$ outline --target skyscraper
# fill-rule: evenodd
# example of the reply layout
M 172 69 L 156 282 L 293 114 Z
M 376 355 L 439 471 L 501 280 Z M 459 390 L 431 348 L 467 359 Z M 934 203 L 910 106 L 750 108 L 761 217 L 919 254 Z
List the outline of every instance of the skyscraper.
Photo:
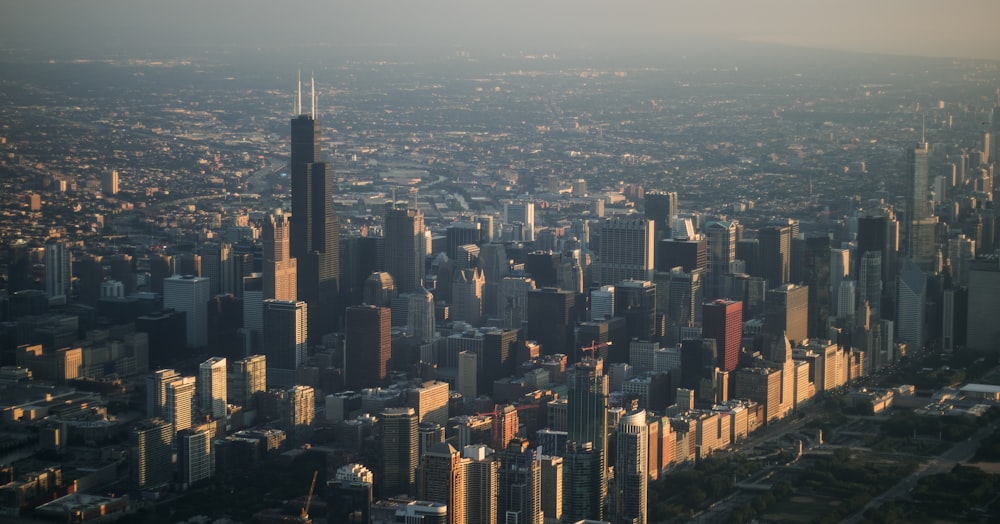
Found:
M 313 91 L 311 114 L 304 114 L 301 105 L 301 82 L 299 92 L 298 115 L 291 119 L 291 146 L 289 163 L 291 182 L 292 212 L 289 242 L 290 255 L 297 260 L 297 299 L 316 303 L 317 307 L 311 309 L 315 318 L 325 318 L 339 290 L 339 222 L 333 211 L 331 166 L 321 160 L 321 126 L 315 115 L 315 91 Z
M 603 372 L 603 360 L 584 356 L 581 362 L 575 364 L 573 386 L 568 399 L 568 440 L 582 444 L 590 443 L 597 456 L 595 467 L 598 491 L 590 493 L 596 502 L 597 514 L 590 514 L 586 518 L 599 519 L 603 517 L 603 503 L 607 495 L 606 467 L 607 461 L 607 412 L 609 387 L 608 378 Z
M 603 220 L 599 228 L 600 242 L 598 268 L 598 284 L 603 285 L 614 285 L 625 279 L 652 280 L 654 251 L 654 234 L 652 221 L 643 219 L 615 217 Z
M 765 333 L 778 338 L 785 336 L 794 344 L 801 342 L 808 338 L 808 327 L 809 287 L 792 284 L 784 284 L 767 291 L 765 303 L 766 307 L 764 326 Z M 774 361 L 783 363 L 783 359 Z
M 504 203 L 504 224 L 520 226 L 516 229 L 522 233 L 512 240 L 530 242 L 535 241 L 534 226 L 535 221 L 534 212 L 534 203 L 525 201 L 510 201 Z
M 134 486 L 139 489 L 147 489 L 169 483 L 173 474 L 172 454 L 171 450 L 174 432 L 170 422 L 157 418 L 151 418 L 140 421 L 129 430 L 132 478 Z
M 459 452 L 450 443 L 440 442 L 431 446 L 424 454 L 421 459 L 418 497 L 422 500 L 442 503 L 448 505 L 448 524 L 465 524 L 467 519 L 466 508 L 465 468 Z
M 498 522 L 512 522 L 528 524 L 542 524 L 543 518 L 541 507 L 541 469 L 540 462 L 536 460 L 527 440 L 515 438 L 506 449 L 497 453 L 499 460 L 499 489 Z
M 615 465 L 615 523 L 643 524 L 647 523 L 647 493 L 649 460 L 648 456 L 649 446 L 649 432 L 645 410 L 636 410 L 628 413 L 620 419 L 615 437 L 617 454 Z
M 107 196 L 115 196 L 119 191 L 119 174 L 117 170 L 111 169 L 103 171 L 102 178 L 102 193 Z
M 346 311 L 345 338 L 345 386 L 357 390 L 382 384 L 388 376 L 388 363 L 391 356 L 391 309 L 365 305 L 348 307 Z
M 264 248 L 263 253 L 263 298 L 287 301 L 295 301 L 297 297 L 297 260 L 290 256 L 290 223 L 287 215 L 279 212 L 268 215 L 264 220 L 263 237 Z
M 568 355 L 573 359 L 576 352 L 574 346 L 573 329 L 578 318 L 578 313 L 575 294 L 553 288 L 544 288 L 539 290 L 533 290 L 528 293 L 527 314 L 527 339 L 538 341 L 542 346 L 542 352 L 546 355 L 560 353 Z
M 185 312 L 186 316 L 187 347 L 192 348 L 202 347 L 207 344 L 208 312 L 208 304 L 210 297 L 210 279 L 189 275 L 174 275 L 164 280 L 164 308 Z
M 615 316 L 626 318 L 626 326 L 629 340 L 636 339 L 643 341 L 649 341 L 656 340 L 660 334 L 657 325 L 656 297 L 657 293 L 656 285 L 649 281 L 635 280 L 626 280 L 617 284 L 614 288 L 614 304 Z
M 184 376 L 186 377 L 177 377 L 166 383 L 165 390 L 164 419 L 174 424 L 174 433 L 192 427 L 193 417 L 193 401 L 196 390 L 196 377 Z
M 308 326 L 307 321 L 308 307 L 306 302 L 273 300 L 264 300 L 263 338 L 268 372 L 268 385 L 288 386 L 292 384 L 294 372 L 307 359 L 307 350 Z
M 708 223 L 705 227 L 705 234 L 707 239 L 708 257 L 708 276 L 705 297 L 709 299 L 720 298 L 720 291 L 723 275 L 729 272 L 730 264 L 735 260 L 736 232 L 736 224 L 728 221 L 716 221 Z
M 406 293 L 413 291 L 422 286 L 425 269 L 424 262 L 427 250 L 425 233 L 424 216 L 421 210 L 392 203 L 386 206 L 384 218 L 385 259 L 385 270 L 391 274 L 399 292 Z
M 791 239 L 791 228 L 786 226 L 770 226 L 761 229 L 758 234 L 762 267 L 762 275 L 768 282 L 769 288 L 775 288 L 790 281 Z
M 644 197 L 645 215 L 645 219 L 653 221 L 654 233 L 655 240 L 658 241 L 670 237 L 670 228 L 673 218 L 678 214 L 678 201 L 676 192 L 669 192 L 653 190 L 646 193 Z
M 483 290 L 485 283 L 485 278 L 481 269 L 476 268 L 458 270 L 454 275 L 452 283 L 452 305 L 451 316 L 454 320 L 458 320 L 466 322 L 473 326 L 481 326 L 483 319 Z
M 59 241 L 48 241 L 45 246 L 44 254 L 45 272 L 45 291 L 51 304 L 65 304 L 70 294 L 71 276 L 71 254 L 66 243 Z
M 233 403 L 245 407 L 249 406 L 255 393 L 266 391 L 266 357 L 262 355 L 252 355 L 245 358 L 235 361 L 233 365 L 233 376 L 230 399 Z
M 407 326 L 414 337 L 419 344 L 426 344 L 432 342 L 435 337 L 436 332 L 435 309 L 434 297 L 429 291 L 422 287 L 417 290 L 409 294 L 407 313 Z
M 411 408 L 387 408 L 381 412 L 382 434 L 380 451 L 382 469 L 380 479 L 382 496 L 386 497 L 404 494 L 413 495 L 415 491 L 416 469 L 418 465 L 418 424 L 416 412 Z
M 497 521 L 498 491 L 498 463 L 492 455 L 493 450 L 484 445 L 470 445 L 464 447 L 462 453 L 465 468 L 467 523 L 472 524 L 492 524 Z
M 897 318 L 899 339 L 908 343 L 918 350 L 922 348 L 926 338 L 925 314 L 927 295 L 927 276 L 911 259 L 905 259 L 899 277 Z
M 189 486 L 203 480 L 211 478 L 215 473 L 215 466 L 214 447 L 212 443 L 212 436 L 206 426 L 199 429 L 186 429 L 178 432 L 177 437 L 179 475 L 180 483 L 184 486 Z
M 702 319 L 703 323 L 703 337 L 715 339 L 717 350 L 717 365 L 721 370 L 731 372 L 735 370 L 739 360 L 742 332 L 742 302 L 720 299 L 703 305 Z
M 198 388 L 201 409 L 204 413 L 209 414 L 215 419 L 222 419 L 226 418 L 227 394 L 227 362 L 225 358 L 213 357 L 201 363 L 199 367 Z

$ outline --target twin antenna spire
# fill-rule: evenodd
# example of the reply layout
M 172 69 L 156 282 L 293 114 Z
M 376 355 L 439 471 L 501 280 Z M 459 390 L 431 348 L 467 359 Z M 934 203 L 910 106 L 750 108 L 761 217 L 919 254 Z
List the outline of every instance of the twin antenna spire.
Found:
M 298 80 L 297 99 L 294 111 L 295 115 L 299 115 L 303 114 L 302 101 L 302 92 L 301 69 L 298 72 Z M 311 110 L 310 117 L 315 120 L 316 114 L 316 102 L 315 83 L 314 76 L 311 74 Z

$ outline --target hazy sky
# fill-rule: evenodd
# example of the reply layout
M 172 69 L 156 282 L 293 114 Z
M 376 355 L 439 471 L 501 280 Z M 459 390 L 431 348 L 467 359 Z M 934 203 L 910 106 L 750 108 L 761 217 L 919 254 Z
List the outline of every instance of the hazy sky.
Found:
M 538 51 L 554 50 L 627 48 L 638 45 L 651 47 L 679 38 L 692 37 L 784 43 L 825 48 L 919 55 L 958 56 L 1000 59 L 1000 0 L 602 0 L 32 0 L 0 0 L 0 43 L 4 48 L 41 47 L 61 52 L 99 49 L 127 52 L 133 45 L 164 46 L 171 44 L 199 47 L 227 46 L 282 47 L 324 43 L 344 50 L 356 45 L 379 45 L 403 47 L 440 46 Z

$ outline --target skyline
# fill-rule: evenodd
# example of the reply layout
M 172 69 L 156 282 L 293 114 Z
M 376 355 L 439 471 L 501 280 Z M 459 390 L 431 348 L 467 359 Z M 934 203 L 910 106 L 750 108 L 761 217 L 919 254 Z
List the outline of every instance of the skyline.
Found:
M 191 0 L 143 5 L 123 0 L 97 0 L 52 7 L 58 2 L 28 2 L 17 0 L 7 2 L 10 14 L 0 21 L 0 49 L 9 54 L 25 47 L 51 53 L 117 53 L 147 47 L 161 51 L 173 47 L 204 51 L 239 48 L 318 48 L 325 52 L 350 54 L 366 48 L 386 53 L 451 49 L 478 52 L 582 53 L 597 54 L 657 49 L 670 52 L 683 42 L 741 41 L 882 54 L 1000 59 L 1000 41 L 990 23 L 1000 15 L 1000 4 L 986 0 L 970 0 L 957 7 L 933 0 L 892 0 L 871 4 L 858 0 L 842 2 L 796 2 L 791 0 L 676 2 L 633 0 L 622 3 L 558 0 L 538 4 L 521 0 L 499 3 L 466 3 L 444 0 L 413 2 L 372 1 L 335 3 L 301 0 L 280 5 L 260 0 L 241 2 L 224 0 L 205 5 Z M 300 30 L 283 29 L 295 24 Z

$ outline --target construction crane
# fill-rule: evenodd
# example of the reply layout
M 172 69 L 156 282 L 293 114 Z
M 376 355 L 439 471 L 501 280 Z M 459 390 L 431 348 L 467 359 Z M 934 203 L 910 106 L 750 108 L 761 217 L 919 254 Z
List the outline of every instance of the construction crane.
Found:
M 594 358 L 598 350 L 602 348 L 612 346 L 614 342 L 610 341 L 602 342 L 598 343 L 596 340 L 592 340 L 590 346 L 581 347 L 581 352 L 585 354 L 589 352 L 589 357 Z
M 315 470 L 305 504 L 301 509 L 301 514 L 300 516 L 302 520 L 308 522 L 309 518 L 308 512 L 311 504 L 311 500 L 313 495 L 316 482 L 318 475 L 318 470 Z
M 495 405 L 493 411 L 487 412 L 482 412 L 477 415 L 482 416 L 489 416 L 493 419 L 491 426 L 491 443 L 496 447 L 500 437 L 499 433 L 500 425 L 499 426 L 500 415 L 511 412 L 507 409 L 511 407 L 516 414 L 523 410 L 540 408 L 537 404 L 514 405 L 508 404 L 504 406 Z M 501 444 L 506 445 L 506 443 Z

